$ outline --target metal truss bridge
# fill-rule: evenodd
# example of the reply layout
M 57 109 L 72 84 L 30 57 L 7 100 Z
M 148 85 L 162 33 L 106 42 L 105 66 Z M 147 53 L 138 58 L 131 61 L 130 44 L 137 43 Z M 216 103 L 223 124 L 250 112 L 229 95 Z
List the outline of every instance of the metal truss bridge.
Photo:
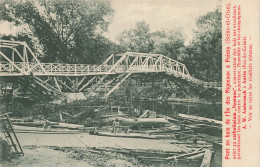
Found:
M 88 92 L 85 94 L 90 94 L 99 89 L 105 89 L 103 97 L 107 97 L 112 93 L 130 76 L 136 74 L 165 74 L 173 78 L 177 78 L 207 88 L 214 88 L 219 89 L 217 83 L 210 83 L 199 80 L 191 76 L 185 65 L 177 61 L 163 55 L 159 54 L 140 53 L 128 52 L 121 54 L 113 54 L 108 57 L 103 64 L 99 65 L 81 64 L 44 63 L 40 62 L 37 57 L 28 46 L 25 42 L 12 41 L 4 40 L 0 40 L 0 78 L 8 78 L 26 87 L 33 92 L 40 90 L 46 94 L 54 94 L 61 98 L 66 98 L 63 93 L 70 92 Z

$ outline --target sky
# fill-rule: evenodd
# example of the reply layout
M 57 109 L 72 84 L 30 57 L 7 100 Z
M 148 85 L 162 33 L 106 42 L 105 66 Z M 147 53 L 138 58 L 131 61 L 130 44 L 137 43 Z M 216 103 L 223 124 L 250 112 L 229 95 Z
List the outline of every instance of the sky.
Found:
M 111 0 L 112 6 L 115 11 L 113 20 L 108 30 L 105 34 L 105 36 L 114 41 L 117 35 L 124 30 L 128 30 L 135 27 L 136 22 L 141 21 L 147 22 L 150 26 L 151 31 L 162 30 L 168 30 L 183 29 L 189 41 L 192 37 L 192 29 L 196 28 L 195 23 L 197 18 L 209 12 L 214 10 L 219 3 L 219 0 Z
M 186 36 L 188 42 L 192 37 L 192 30 L 196 28 L 195 23 L 197 18 L 209 12 L 214 10 L 219 3 L 220 0 L 111 0 L 112 7 L 115 11 L 113 19 L 110 25 L 109 24 L 108 32 L 104 33 L 106 37 L 115 42 L 116 36 L 124 30 L 128 30 L 135 27 L 137 21 L 144 21 L 150 25 L 151 31 L 162 30 L 169 30 L 182 29 Z M 6 22 L 1 24 L 0 25 L 0 33 L 4 33 L 8 34 L 20 29 L 9 27 L 10 25 Z

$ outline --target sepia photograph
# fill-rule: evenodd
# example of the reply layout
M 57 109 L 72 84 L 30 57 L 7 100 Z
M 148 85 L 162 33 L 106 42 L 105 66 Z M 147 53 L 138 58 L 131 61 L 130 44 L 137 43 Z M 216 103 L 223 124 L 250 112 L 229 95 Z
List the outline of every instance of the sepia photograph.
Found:
M 7 167 L 72 167 L 137 167 L 222 167 L 222 0 L 32 0 L 1 0 L 0 6 L 0 166 Z

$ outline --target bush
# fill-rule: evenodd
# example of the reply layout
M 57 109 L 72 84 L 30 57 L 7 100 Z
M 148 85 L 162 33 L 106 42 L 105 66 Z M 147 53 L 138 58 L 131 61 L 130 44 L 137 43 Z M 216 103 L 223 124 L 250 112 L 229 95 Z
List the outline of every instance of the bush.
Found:
M 5 161 L 9 161 L 13 158 L 10 147 L 7 142 L 0 137 L 0 162 Z

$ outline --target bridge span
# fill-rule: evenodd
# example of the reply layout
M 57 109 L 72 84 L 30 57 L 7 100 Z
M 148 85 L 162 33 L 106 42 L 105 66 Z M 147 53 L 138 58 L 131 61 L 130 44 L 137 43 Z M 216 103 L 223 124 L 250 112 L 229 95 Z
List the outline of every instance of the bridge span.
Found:
M 96 90 L 100 89 L 101 87 L 105 89 L 104 97 L 107 97 L 115 91 L 124 81 L 132 75 L 139 74 L 145 74 L 166 75 L 169 77 L 185 81 L 206 88 L 211 88 L 221 90 L 219 83 L 210 83 L 199 80 L 191 76 L 185 65 L 177 61 L 163 55 L 159 54 L 142 53 L 128 52 L 120 54 L 111 54 L 101 65 L 79 64 L 47 63 L 42 63 L 32 51 L 25 42 L 12 41 L 4 40 L 0 40 L 0 77 L 10 79 L 32 90 L 35 90 L 39 88 L 47 94 L 54 94 L 61 98 L 65 99 L 64 92 L 88 92 L 89 95 Z

